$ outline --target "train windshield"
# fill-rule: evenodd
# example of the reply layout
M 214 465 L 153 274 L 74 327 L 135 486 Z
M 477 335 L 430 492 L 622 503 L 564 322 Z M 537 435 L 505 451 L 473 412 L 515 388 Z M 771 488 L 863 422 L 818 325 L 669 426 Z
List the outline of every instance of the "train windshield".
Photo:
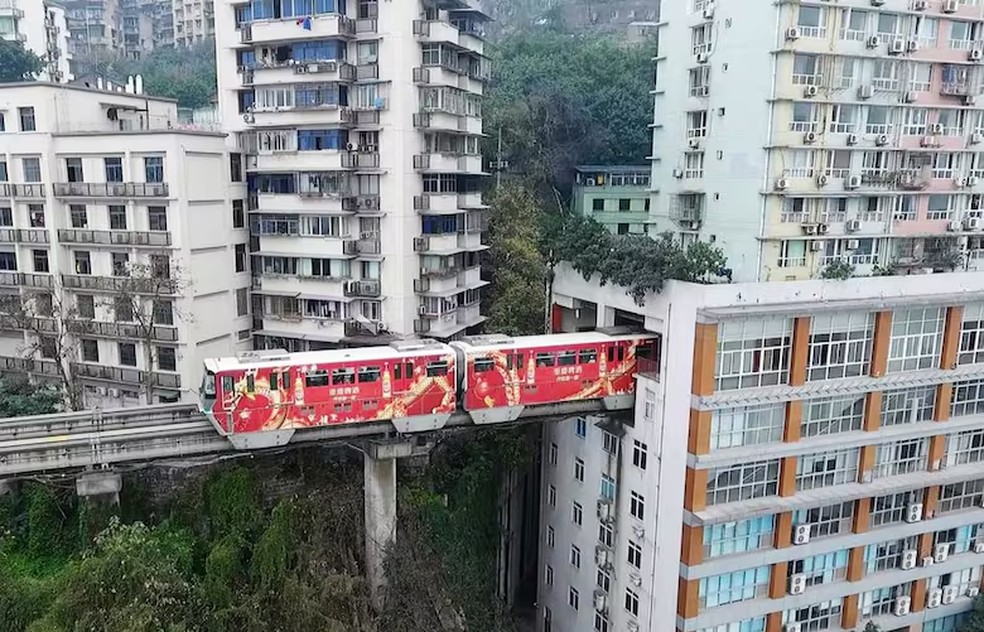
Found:
M 203 378 L 202 391 L 205 397 L 214 398 L 216 394 L 216 386 L 215 375 L 207 370 Z

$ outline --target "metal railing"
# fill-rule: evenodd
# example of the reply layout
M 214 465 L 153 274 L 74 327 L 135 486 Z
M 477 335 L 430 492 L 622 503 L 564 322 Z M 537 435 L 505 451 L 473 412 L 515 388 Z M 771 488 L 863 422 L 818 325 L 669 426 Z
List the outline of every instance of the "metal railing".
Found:
M 69 183 L 54 183 L 54 193 L 56 197 L 98 197 L 121 198 L 155 198 L 168 197 L 169 193 L 168 183 L 142 183 L 138 182 L 120 183 L 101 183 L 69 182 Z

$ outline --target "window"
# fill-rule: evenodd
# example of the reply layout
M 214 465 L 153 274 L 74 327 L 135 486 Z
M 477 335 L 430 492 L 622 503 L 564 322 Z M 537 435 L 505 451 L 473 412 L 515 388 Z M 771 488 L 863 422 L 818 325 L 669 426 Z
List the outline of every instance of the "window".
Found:
M 616 493 L 616 484 L 613 478 L 612 478 L 606 474 L 601 474 L 600 495 L 607 500 L 614 500 Z
M 610 622 L 606 614 L 601 612 L 595 612 L 594 619 L 594 628 L 595 632 L 610 632 Z
M 908 595 L 911 585 L 911 581 L 904 584 L 886 587 L 862 593 L 860 597 L 860 613 L 862 617 L 875 617 L 883 615 L 887 615 L 893 612 L 896 602 L 899 597 Z
M 633 616 L 638 616 L 639 608 L 639 599 L 637 594 L 632 590 L 627 588 L 625 594 L 624 605 L 626 610 Z
M 548 564 L 545 567 L 545 585 L 549 586 L 553 586 L 554 574 L 553 567 Z
M 23 179 L 25 183 L 36 183 L 41 182 L 42 178 L 41 173 L 41 167 L 40 158 L 36 157 L 26 157 L 21 159 Z
M 645 470 L 647 466 L 647 445 L 637 440 L 633 440 L 633 445 L 632 462 L 635 467 Z
M 249 292 L 248 288 L 238 288 L 236 292 L 237 316 L 245 316 L 249 314 Z
M 547 547 L 551 549 L 555 547 L 555 531 L 552 526 L 548 525 L 547 527 L 546 540 Z
M 708 54 L 712 48 L 712 42 L 713 24 L 710 22 L 691 28 L 692 55 Z
M 782 620 L 783 624 L 794 623 L 799 624 L 801 630 L 811 632 L 823 630 L 834 630 L 840 627 L 842 615 L 842 598 L 826 601 L 795 610 L 787 610 L 782 613 Z M 744 628 L 740 631 L 744 632 Z
M 81 275 L 88 275 L 92 274 L 91 261 L 89 252 L 85 251 L 77 251 L 74 253 L 75 273 Z
M 579 458 L 575 458 L 574 465 L 574 477 L 577 481 L 582 482 L 584 481 L 584 461 Z
M 807 376 L 807 380 L 822 380 L 865 375 L 868 371 L 874 330 L 874 314 L 865 312 L 852 312 L 827 315 L 816 315 L 811 320 Z
M 98 341 L 91 339 L 83 339 L 81 342 L 81 358 L 83 362 L 92 362 L 99 363 L 99 354 Z
M 772 547 L 774 534 L 774 517 L 772 515 L 740 521 L 722 523 L 704 526 L 703 533 L 703 547 L 704 555 L 707 559 L 758 550 Z
M 792 83 L 796 85 L 820 85 L 822 77 L 819 70 L 820 66 L 818 55 L 804 54 L 795 54 L 793 61 Z
M 944 324 L 944 309 L 937 307 L 895 310 L 892 317 L 891 338 L 887 371 L 894 372 L 931 368 L 938 364 Z
M 859 449 L 853 448 L 849 449 L 811 454 L 798 456 L 796 479 L 797 490 L 805 490 L 853 482 L 857 480 Z
M 965 306 L 963 313 L 958 354 L 958 365 L 979 363 L 984 362 L 984 303 L 973 303 Z
M 85 205 L 74 205 L 70 205 L 70 219 L 71 227 L 74 228 L 81 229 L 88 228 L 87 213 L 87 209 Z
M 117 322 L 130 322 L 133 320 L 134 314 L 133 304 L 130 299 L 124 296 L 118 296 L 114 298 L 114 314 Z
M 29 220 L 31 228 L 45 228 L 45 221 L 44 208 L 43 204 L 28 204 L 29 212 Z
M 921 503 L 923 499 L 923 489 L 913 491 L 891 494 L 875 497 L 871 500 L 870 523 L 871 528 L 886 526 L 901 523 L 907 516 L 911 505 L 915 503 Z
M 707 136 L 708 120 L 708 113 L 706 109 L 687 112 L 687 138 L 704 138 Z
M 9 179 L 9 175 L 8 171 L 7 162 L 4 158 L 0 158 L 0 182 L 7 182 Z
M 124 180 L 122 158 L 118 157 L 108 157 L 104 159 L 104 169 L 106 182 L 113 183 L 122 183 Z
M 686 152 L 684 155 L 684 178 L 691 179 L 702 178 L 704 173 L 704 152 Z
M 827 31 L 826 27 L 827 17 L 826 9 L 820 7 L 806 6 L 800 6 L 798 13 L 797 24 L 803 37 L 825 37 Z
M 710 68 L 708 65 L 702 65 L 695 68 L 691 68 L 688 72 L 689 86 L 689 94 L 693 97 L 705 97 L 709 95 L 709 90 Z
M 576 611 L 579 609 L 579 594 L 577 590 L 573 587 L 569 587 L 568 601 L 571 608 Z
M 176 348 L 171 347 L 157 346 L 157 360 L 159 369 L 165 371 L 176 371 Z
M 557 497 L 557 488 L 552 484 L 548 486 L 547 500 L 548 504 L 552 507 L 556 507 Z
M 169 256 L 165 254 L 163 255 L 150 255 L 150 265 L 152 277 L 156 279 L 166 279 L 170 278 L 170 269 Z
M 801 436 L 806 437 L 813 437 L 862 430 L 865 406 L 865 396 L 826 397 L 809 399 L 805 403 L 801 425 Z
M 946 466 L 974 463 L 984 460 L 984 430 L 971 430 L 947 436 L 946 455 Z
M 576 421 L 575 433 L 577 437 L 584 438 L 586 437 L 586 428 L 587 424 L 584 418 L 578 417 Z
M 634 491 L 630 492 L 630 514 L 635 518 L 641 521 L 644 520 L 645 514 L 645 501 L 642 495 Z
M 557 443 L 551 443 L 549 447 L 548 457 L 548 461 L 550 465 L 555 466 L 557 465 L 559 449 Z
M 108 205 L 109 224 L 110 230 L 127 230 L 127 220 L 126 207 L 122 205 Z
M 875 465 L 872 474 L 874 478 L 892 476 L 919 471 L 927 470 L 928 448 L 929 438 L 896 441 L 877 445 Z
M 144 157 L 145 181 L 148 183 L 164 183 L 164 164 L 163 157 L 155 156 L 157 157 Z
M 49 273 L 50 269 L 48 255 L 48 251 L 36 249 L 37 250 L 32 250 L 33 270 L 37 273 Z
M 913 537 L 872 544 L 865 547 L 864 553 L 865 575 L 882 571 L 899 568 L 905 551 L 919 548 L 918 543 L 918 537 Z
M 806 265 L 806 243 L 801 240 L 784 240 L 780 242 L 780 251 L 777 260 L 778 267 L 801 267 Z
M 78 295 L 76 298 L 76 308 L 80 317 L 91 319 L 95 318 L 95 310 L 94 297 L 91 295 Z
M 232 182 L 240 182 L 243 180 L 242 161 L 242 156 L 238 153 L 230 153 L 230 178 Z
M 627 547 L 627 560 L 630 565 L 637 569 L 641 569 L 642 559 L 642 547 L 629 539 Z
M 604 211 L 604 204 L 605 200 L 601 198 L 596 198 L 592 200 L 592 211 L 596 212 L 600 212 Z
M 0 111 L 0 132 L 5 132 L 6 130 L 4 113 Z
M 156 206 L 148 207 L 148 222 L 149 230 L 154 231 L 168 231 L 167 212 L 166 207 Z
M 581 526 L 583 521 L 583 508 L 581 504 L 575 501 L 572 504 L 572 521 L 576 526 Z
M 716 388 L 721 391 L 780 384 L 788 381 L 788 366 L 792 329 L 792 319 L 784 317 L 730 320 L 721 323 L 717 354 Z
M 618 210 L 621 212 L 625 212 L 630 211 L 631 207 L 631 200 L 622 198 L 618 200 L 619 208 Z
M 235 272 L 240 273 L 246 271 L 246 261 L 247 257 L 246 250 L 246 244 L 237 244 L 234 246 L 235 268 Z
M 805 575 L 806 587 L 813 586 L 845 579 L 848 561 L 848 549 L 813 556 L 805 559 L 788 562 L 788 575 L 801 574 Z
M 130 267 L 129 254 L 124 253 L 115 252 L 111 254 L 112 274 L 119 277 L 124 276 L 129 276 Z
M 700 579 L 698 586 L 699 609 L 703 610 L 714 607 L 753 599 L 766 595 L 770 572 L 770 566 L 762 566 L 757 568 L 737 571 Z
M 171 300 L 155 299 L 152 304 L 152 322 L 156 325 L 165 325 L 170 326 L 174 324 L 173 304 Z
M 614 539 L 614 531 L 612 525 L 602 522 L 599 526 L 599 542 L 609 548 L 612 548 Z
M 714 410 L 712 414 L 710 450 L 722 449 L 781 441 L 785 422 L 785 403 Z
M 20 107 L 18 110 L 20 125 L 20 131 L 25 132 L 31 132 L 36 131 L 36 127 L 35 112 L 33 107 Z
M 236 229 L 240 229 L 245 227 L 245 216 L 243 199 L 232 200 L 233 228 Z
M 923 422 L 932 420 L 936 400 L 937 386 L 888 390 L 883 392 L 881 414 L 881 426 L 889 426 Z M 955 394 L 959 387 L 955 387 Z
M 799 132 L 805 132 L 816 131 L 817 125 L 817 119 L 816 112 L 818 108 L 815 103 L 804 101 L 800 101 L 792 103 L 792 116 L 790 122 L 790 131 Z
M 571 545 L 570 554 L 570 564 L 576 568 L 580 568 L 581 564 L 581 553 L 580 548 L 575 545 Z
M 708 473 L 707 496 L 707 505 L 714 505 L 761 497 L 777 495 L 778 489 L 779 467 L 778 460 L 745 463 L 728 467 L 710 469 Z
M 619 443 L 618 438 L 610 432 L 604 431 L 603 434 L 603 450 L 612 455 L 617 455 Z
M 133 367 L 137 366 L 136 348 L 134 343 L 123 342 L 118 343 L 119 363 L 120 365 Z
M 65 158 L 67 177 L 68 182 L 79 183 L 84 181 L 84 176 L 82 159 L 78 157 Z

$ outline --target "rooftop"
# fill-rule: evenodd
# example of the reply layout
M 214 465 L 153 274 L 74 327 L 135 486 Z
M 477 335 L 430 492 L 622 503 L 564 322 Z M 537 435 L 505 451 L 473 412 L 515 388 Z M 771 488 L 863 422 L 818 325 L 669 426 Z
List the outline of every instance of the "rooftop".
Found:
M 89 85 L 76 83 L 66 84 L 43 81 L 25 81 L 0 84 L 0 90 L 19 88 L 45 88 L 57 90 L 71 90 L 93 94 L 112 95 L 113 99 L 125 99 L 127 103 L 153 101 L 165 103 L 178 103 L 175 99 L 142 94 L 138 94 L 117 90 L 100 89 Z
M 648 173 L 651 169 L 649 165 L 577 165 L 574 169 L 579 172 L 590 172 L 621 173 L 635 173 L 641 171 Z

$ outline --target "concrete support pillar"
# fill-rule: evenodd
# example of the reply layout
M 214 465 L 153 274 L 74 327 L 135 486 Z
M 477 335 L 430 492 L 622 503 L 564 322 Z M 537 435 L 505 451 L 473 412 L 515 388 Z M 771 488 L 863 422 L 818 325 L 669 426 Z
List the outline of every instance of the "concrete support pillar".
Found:
M 365 540 L 366 554 L 366 571 L 371 593 L 371 601 L 377 612 L 381 610 L 386 583 L 384 566 L 388 548 L 396 539 L 397 515 L 396 461 L 398 457 L 407 457 L 412 455 L 412 443 L 371 443 L 365 453 L 364 462 Z
M 111 505 L 119 505 L 119 494 L 122 488 L 122 479 L 120 474 L 108 470 L 100 471 L 84 472 L 76 481 L 76 491 L 78 496 L 85 498 L 98 498 L 109 501 Z
M 16 481 L 3 479 L 0 479 L 0 498 L 8 494 L 12 494 L 15 490 Z

